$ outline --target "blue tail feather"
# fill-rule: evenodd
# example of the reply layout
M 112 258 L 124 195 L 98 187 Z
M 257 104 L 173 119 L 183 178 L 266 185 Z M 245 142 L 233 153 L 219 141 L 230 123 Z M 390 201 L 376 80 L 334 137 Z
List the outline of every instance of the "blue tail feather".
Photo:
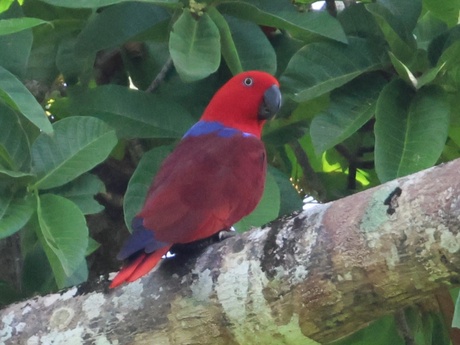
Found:
M 140 217 L 135 217 L 132 222 L 133 233 L 130 236 L 125 242 L 117 256 L 117 260 L 125 260 L 140 252 L 151 253 L 169 244 L 155 240 L 153 231 L 145 228 L 143 225 L 143 219 Z

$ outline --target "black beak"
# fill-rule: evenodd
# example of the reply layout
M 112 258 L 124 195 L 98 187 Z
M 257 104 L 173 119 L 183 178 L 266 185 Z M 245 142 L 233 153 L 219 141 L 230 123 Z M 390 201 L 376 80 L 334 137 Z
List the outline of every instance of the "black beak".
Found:
M 258 116 L 259 120 L 267 120 L 273 117 L 279 110 L 281 106 L 282 98 L 280 90 L 277 85 L 273 85 L 268 89 L 264 92 L 263 101 L 259 108 Z

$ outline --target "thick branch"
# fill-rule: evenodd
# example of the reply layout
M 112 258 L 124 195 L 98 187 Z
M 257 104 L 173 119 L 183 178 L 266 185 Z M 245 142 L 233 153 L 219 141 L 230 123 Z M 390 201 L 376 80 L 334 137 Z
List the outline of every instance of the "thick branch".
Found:
M 199 257 L 184 259 L 179 257 L 167 260 L 152 275 L 113 291 L 105 291 L 106 282 L 101 284 L 101 291 L 76 296 L 77 288 L 64 293 L 37 298 L 1 310 L 0 341 L 9 344 L 45 343 L 47 339 L 70 344 L 169 344 L 294 344 L 307 343 L 307 337 L 322 342 L 333 340 L 366 325 L 369 321 L 423 299 L 442 286 L 458 285 L 460 274 L 460 159 L 450 163 L 415 174 L 325 205 L 320 205 L 294 216 L 279 220 L 262 229 L 258 229 L 207 248 Z

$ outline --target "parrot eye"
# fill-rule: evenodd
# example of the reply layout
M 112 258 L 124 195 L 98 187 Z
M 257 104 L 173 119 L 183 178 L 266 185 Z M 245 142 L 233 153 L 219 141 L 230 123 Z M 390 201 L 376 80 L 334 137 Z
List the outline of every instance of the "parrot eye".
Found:
M 243 80 L 243 84 L 246 86 L 251 86 L 253 83 L 253 79 L 249 77 L 248 77 Z

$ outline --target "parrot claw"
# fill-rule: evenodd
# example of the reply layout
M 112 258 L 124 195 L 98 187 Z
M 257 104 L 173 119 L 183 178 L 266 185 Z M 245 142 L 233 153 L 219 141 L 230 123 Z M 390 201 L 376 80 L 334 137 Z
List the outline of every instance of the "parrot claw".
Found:
M 219 242 L 231 237 L 233 237 L 236 235 L 236 231 L 233 229 L 225 229 L 227 230 L 222 230 L 217 233 L 218 240 Z
M 198 252 L 203 250 L 207 247 L 215 243 L 220 242 L 228 238 L 232 237 L 236 235 L 236 233 L 233 229 L 229 228 L 230 229 L 224 229 L 220 231 L 209 237 L 199 240 L 193 242 L 185 243 L 176 243 L 171 247 L 170 252 L 177 255 L 186 254 L 190 254 Z

